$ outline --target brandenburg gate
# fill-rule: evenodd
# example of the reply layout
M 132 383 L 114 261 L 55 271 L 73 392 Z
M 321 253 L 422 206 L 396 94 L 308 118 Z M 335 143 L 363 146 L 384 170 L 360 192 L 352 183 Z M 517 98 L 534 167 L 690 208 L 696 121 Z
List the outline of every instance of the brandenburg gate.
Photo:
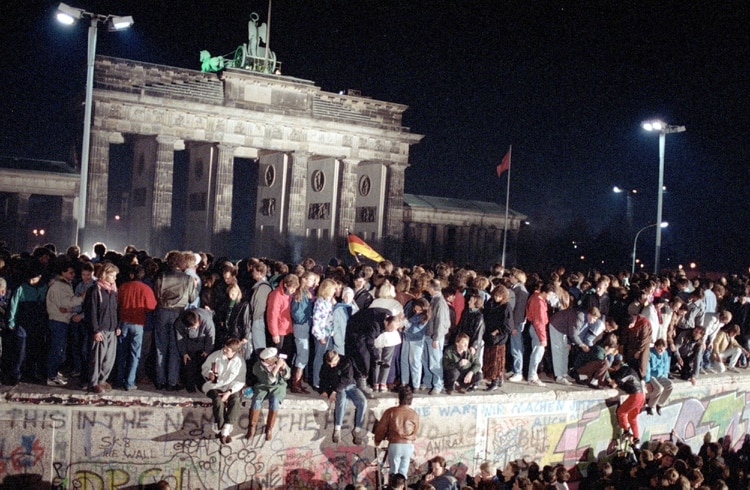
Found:
M 294 260 L 314 252 L 336 254 L 336 246 L 349 230 L 371 241 L 393 244 L 388 255 L 398 258 L 404 227 L 403 188 L 410 147 L 422 139 L 401 124 L 406 106 L 352 94 L 325 93 L 312 82 L 292 77 L 231 68 L 213 73 L 100 56 L 95 61 L 92 133 L 86 211 L 87 241 L 106 234 L 111 145 L 128 144 L 132 153 L 132 176 L 127 203 L 126 224 L 129 241 L 158 255 L 173 247 L 212 251 L 215 255 L 264 255 Z M 253 216 L 246 217 L 253 231 L 242 250 L 229 250 L 233 229 L 232 204 L 236 191 L 254 195 Z M 185 188 L 174 188 L 175 150 L 186 150 L 190 173 Z M 174 193 L 185 194 L 184 235 L 175 237 Z M 236 160 L 251 164 L 258 177 L 249 184 L 235 181 Z

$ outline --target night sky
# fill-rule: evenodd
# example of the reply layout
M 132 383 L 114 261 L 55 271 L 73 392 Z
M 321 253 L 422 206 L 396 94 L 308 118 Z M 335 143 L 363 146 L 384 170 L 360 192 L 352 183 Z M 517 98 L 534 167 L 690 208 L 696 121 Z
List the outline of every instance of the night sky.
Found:
M 548 231 L 584 225 L 592 234 L 607 229 L 630 245 L 635 232 L 624 225 L 625 196 L 612 193 L 613 185 L 640 190 L 633 200 L 633 229 L 655 223 L 658 168 L 658 135 L 645 133 L 639 123 L 654 116 L 688 129 L 684 133 L 667 135 L 664 217 L 670 224 L 663 234 L 663 265 L 696 261 L 704 270 L 747 270 L 750 265 L 750 186 L 749 182 L 750 76 L 750 10 L 744 1 L 701 2 L 667 1 L 580 2 L 369 0 L 274 0 L 272 10 L 270 48 L 276 52 L 284 74 L 313 81 L 325 91 L 357 89 L 367 96 L 408 105 L 403 124 L 425 138 L 412 148 L 405 192 L 505 203 L 506 176 L 496 178 L 494 169 L 512 144 L 510 207 L 529 216 L 531 228 Z M 53 19 L 58 2 L 7 0 L 0 9 L 5 19 L 1 40 L 4 97 L 0 101 L 0 155 L 70 161 L 71 147 L 80 144 L 76 102 L 82 100 L 85 80 L 86 22 L 66 28 Z M 132 15 L 136 22 L 131 31 L 112 33 L 100 27 L 97 54 L 199 69 L 198 52 L 207 48 L 213 55 L 226 54 L 247 40 L 247 20 L 253 10 L 266 20 L 267 1 L 169 0 L 111 1 L 70 0 L 70 5 L 101 13 Z M 653 231 L 644 233 L 638 247 L 653 248 Z

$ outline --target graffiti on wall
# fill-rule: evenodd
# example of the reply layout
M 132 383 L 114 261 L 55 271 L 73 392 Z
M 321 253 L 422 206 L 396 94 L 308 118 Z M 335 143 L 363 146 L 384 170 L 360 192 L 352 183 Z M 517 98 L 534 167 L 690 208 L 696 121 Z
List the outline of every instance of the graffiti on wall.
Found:
M 17 404 L 0 412 L 0 480 L 5 484 L 16 483 L 18 488 L 43 481 L 55 488 L 72 488 L 89 490 L 126 488 L 166 480 L 174 488 L 340 488 L 349 483 L 361 483 L 374 488 L 380 469 L 371 437 L 366 445 L 352 444 L 352 412 L 348 412 L 339 444 L 332 443 L 333 418 L 332 411 L 289 404 L 279 414 L 272 441 L 265 441 L 263 418 L 253 439 L 243 438 L 248 422 L 247 411 L 240 417 L 231 444 L 221 445 L 212 428 L 213 421 L 208 407 L 47 407 Z M 436 455 L 444 456 L 459 478 L 476 471 L 481 461 L 488 460 L 499 466 L 519 458 L 529 458 L 544 464 L 562 462 L 569 466 L 607 452 L 614 434 L 617 400 L 545 400 L 498 402 L 499 397 L 455 397 L 414 404 L 421 417 L 420 437 L 415 445 L 413 472 L 425 472 L 425 461 Z M 716 439 L 729 436 L 737 447 L 748 432 L 747 392 L 727 385 L 724 391 L 694 391 L 662 408 L 662 416 L 639 415 L 643 438 L 667 439 L 672 430 L 697 451 L 707 431 Z M 369 411 L 365 426 L 371 427 L 384 406 Z

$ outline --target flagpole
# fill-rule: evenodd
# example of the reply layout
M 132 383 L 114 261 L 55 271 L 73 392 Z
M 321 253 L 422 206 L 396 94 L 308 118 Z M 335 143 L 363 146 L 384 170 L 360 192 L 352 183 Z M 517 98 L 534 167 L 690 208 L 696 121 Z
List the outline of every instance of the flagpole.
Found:
M 507 177 L 507 187 L 506 194 L 505 215 L 504 226 L 503 243 L 501 266 L 505 269 L 506 259 L 506 251 L 507 239 L 508 227 L 509 205 L 510 179 L 511 173 L 512 145 L 510 145 L 508 154 L 509 156 L 509 161 Z

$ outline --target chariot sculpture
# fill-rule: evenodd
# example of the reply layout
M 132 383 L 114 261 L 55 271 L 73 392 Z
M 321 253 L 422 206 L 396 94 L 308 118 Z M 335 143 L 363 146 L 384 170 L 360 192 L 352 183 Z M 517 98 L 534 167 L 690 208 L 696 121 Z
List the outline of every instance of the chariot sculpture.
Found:
M 277 62 L 275 53 L 267 48 L 268 30 L 266 23 L 258 24 L 259 15 L 253 12 L 248 23 L 248 42 L 240 45 L 232 52 L 224 55 L 212 57 L 208 50 L 200 51 L 201 72 L 217 72 L 229 68 L 236 68 L 252 70 L 267 73 L 277 73 L 281 62 Z

